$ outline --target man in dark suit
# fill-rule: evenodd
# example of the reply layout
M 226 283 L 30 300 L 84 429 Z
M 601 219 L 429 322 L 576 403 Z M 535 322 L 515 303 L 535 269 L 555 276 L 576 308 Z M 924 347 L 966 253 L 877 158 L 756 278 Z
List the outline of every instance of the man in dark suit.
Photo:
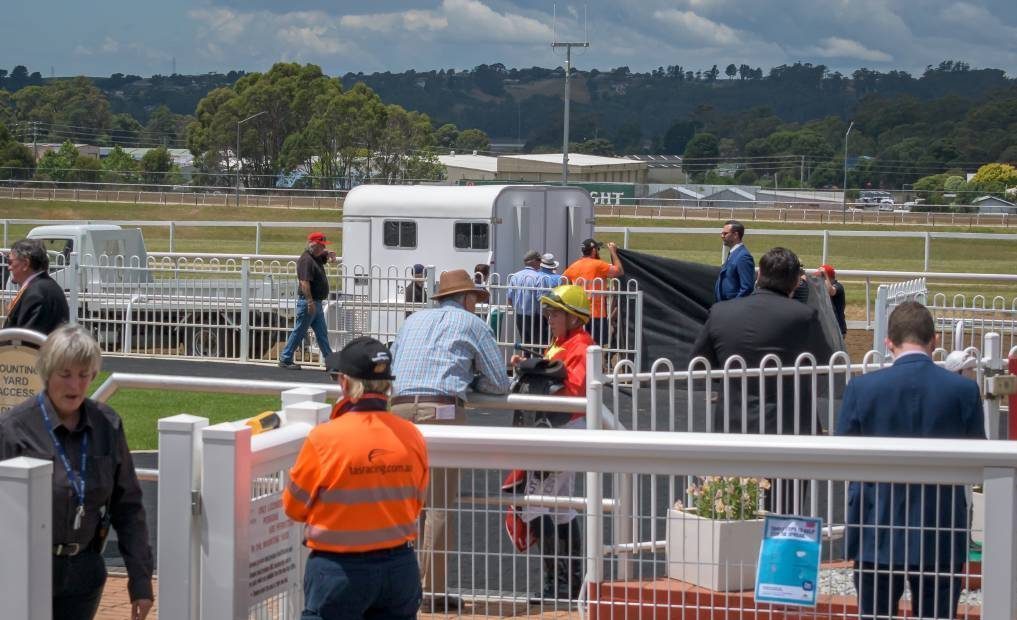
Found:
M 862 618 L 895 616 L 906 578 L 911 590 L 911 616 L 926 618 L 954 618 L 961 589 L 961 579 L 956 575 L 966 560 L 968 544 L 968 506 L 963 486 L 851 482 L 849 489 L 847 516 L 847 553 L 855 562 L 855 581 Z M 931 358 L 936 338 L 933 319 L 927 308 L 916 302 L 907 302 L 897 307 L 890 316 L 886 343 L 895 360 L 891 367 L 852 379 L 846 388 L 836 430 L 836 435 L 985 439 L 981 399 L 975 382 L 935 365 Z
M 7 307 L 4 328 L 23 328 L 33 330 L 47 335 L 69 320 L 69 309 L 63 290 L 48 274 L 49 261 L 45 248 L 39 240 L 25 239 L 15 243 L 11 248 L 8 259 L 11 280 L 21 286 Z
M 723 301 L 746 296 L 752 293 L 755 280 L 755 264 L 752 256 L 742 242 L 745 230 L 744 226 L 736 220 L 729 220 L 725 224 L 721 232 L 722 243 L 730 249 L 727 259 L 722 267 L 715 285 L 715 301 Z
M 747 368 L 758 368 L 764 357 L 771 354 L 776 355 L 784 368 L 793 367 L 800 353 L 811 353 L 820 365 L 828 362 L 832 349 L 824 334 L 817 310 L 790 298 L 799 281 L 800 261 L 792 251 L 778 247 L 770 250 L 760 260 L 757 286 L 753 295 L 713 304 L 693 347 L 691 355 L 705 357 L 713 368 L 721 367 L 729 357 L 736 355 L 743 357 Z M 811 409 L 811 382 L 805 377 L 798 385 L 798 417 L 795 416 L 795 378 L 790 376 L 782 378 L 747 378 L 743 394 L 741 380 L 732 380 L 729 400 L 718 403 L 713 412 L 713 432 L 778 434 L 816 434 L 823 431 L 818 414 Z M 798 491 L 798 502 L 794 502 L 795 491 L 791 483 L 773 486 L 767 498 L 767 510 L 784 514 L 797 514 L 804 501 L 804 492 Z M 760 399 L 761 385 L 765 390 L 765 399 Z M 741 416 L 744 401 L 745 417 Z M 778 392 L 781 404 L 778 408 Z

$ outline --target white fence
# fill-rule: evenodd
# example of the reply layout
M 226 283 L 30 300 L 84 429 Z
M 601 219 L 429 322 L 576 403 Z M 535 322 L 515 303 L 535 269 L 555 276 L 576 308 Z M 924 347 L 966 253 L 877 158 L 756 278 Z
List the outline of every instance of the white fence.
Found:
M 791 368 L 770 361 L 749 370 L 735 358 L 718 371 L 697 359 L 688 370 L 675 371 L 663 360 L 649 373 L 631 374 L 631 362 L 623 362 L 612 375 L 602 374 L 600 352 L 590 351 L 587 398 L 510 397 L 478 399 L 471 407 L 489 411 L 517 408 L 586 411 L 588 431 L 477 427 L 423 427 L 433 466 L 461 469 L 460 501 L 452 519 L 458 532 L 448 553 L 449 590 L 464 600 L 463 616 L 532 614 L 530 591 L 540 586 L 545 553 L 532 549 L 519 555 L 503 534 L 503 506 L 513 504 L 577 510 L 585 546 L 556 554 L 549 559 L 581 565 L 583 578 L 582 611 L 592 617 L 634 617 L 644 612 L 680 614 L 684 608 L 710 618 L 757 609 L 750 595 L 726 593 L 691 599 L 677 594 L 666 575 L 677 563 L 695 572 L 745 573 L 749 566 L 701 557 L 676 560 L 670 509 L 678 499 L 689 505 L 689 482 L 707 474 L 774 479 L 774 503 L 795 506 L 794 513 L 823 517 L 823 569 L 817 618 L 851 618 L 856 597 L 845 561 L 846 481 L 889 482 L 901 484 L 981 485 L 984 492 L 984 527 L 975 516 L 974 536 L 982 542 L 982 571 L 969 563 L 957 575 L 964 587 L 960 617 L 1011 618 L 1017 611 L 1017 595 L 1012 586 L 1017 575 L 1017 445 L 1007 442 L 824 437 L 819 429 L 836 425 L 838 392 L 844 380 L 882 366 L 878 355 L 853 366 L 841 352 L 823 367 L 805 355 Z M 252 437 L 248 428 L 229 423 L 207 428 L 205 420 L 182 415 L 160 421 L 160 462 L 174 465 L 160 468 L 159 535 L 160 613 L 173 618 L 237 617 L 292 618 L 299 612 L 303 554 L 298 527 L 282 517 L 277 498 L 306 431 L 329 414 L 324 391 L 302 391 L 303 405 L 284 401 L 284 428 Z M 501 492 L 501 479 L 507 469 L 577 472 L 575 492 L 569 496 L 513 495 Z M 731 416 L 752 406 L 779 416 L 788 411 L 803 421 L 787 436 L 702 431 L 740 428 Z M 763 394 L 763 405 L 726 405 L 734 392 Z M 572 603 L 540 599 L 537 610 L 574 610 Z M 204 380 L 210 389 L 226 389 L 226 381 Z M 165 378 L 179 387 L 190 381 L 184 378 Z M 619 431 L 596 430 L 601 424 Z
M 106 354 L 276 362 L 292 329 L 296 311 L 297 285 L 294 260 L 181 257 L 149 258 L 146 265 L 120 256 L 85 257 L 79 262 L 77 254 L 70 254 L 68 267 L 54 262 L 51 276 L 66 289 L 71 316 L 94 333 Z M 368 335 L 392 343 L 406 316 L 432 304 L 431 293 L 436 289 L 433 266 L 425 279 L 414 278 L 411 267 L 364 268 L 356 265 L 327 266 L 331 294 L 324 307 L 331 348 L 336 351 L 357 336 Z M 597 323 L 595 337 L 614 359 L 636 359 L 641 349 L 642 294 L 634 280 L 622 287 L 616 280 L 598 283 L 603 290 L 590 291 L 594 304 L 603 304 L 611 320 Z M 516 344 L 542 349 L 551 339 L 537 309 L 536 320 L 519 321 L 509 295 L 541 294 L 547 290 L 506 284 L 498 274 L 493 274 L 485 285 L 492 298 L 478 307 L 478 314 L 489 324 L 508 359 Z M 319 348 L 308 332 L 294 357 L 296 363 L 320 364 Z M 15 292 L 0 289 L 0 321 Z M 410 291 L 418 286 L 421 293 L 415 297 Z
M 924 304 L 928 293 L 926 278 L 919 278 L 912 280 L 886 285 L 880 285 L 877 291 L 875 310 L 875 324 L 873 332 L 873 344 L 872 349 L 878 351 L 885 356 L 887 352 L 885 342 L 889 317 L 894 308 L 906 301 L 916 301 Z

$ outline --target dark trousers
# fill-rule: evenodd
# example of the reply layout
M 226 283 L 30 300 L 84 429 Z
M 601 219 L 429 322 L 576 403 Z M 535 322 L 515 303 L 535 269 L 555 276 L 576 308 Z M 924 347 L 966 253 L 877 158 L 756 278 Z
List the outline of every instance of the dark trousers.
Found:
M 609 320 L 605 316 L 604 318 L 592 318 L 585 326 L 586 331 L 590 333 L 595 343 L 603 347 L 610 346 Z
M 863 563 L 855 571 L 854 579 L 858 597 L 860 618 L 867 620 L 895 617 L 899 614 L 899 601 L 904 591 L 905 577 L 911 591 L 911 612 L 908 617 L 944 619 L 954 619 L 961 590 L 961 581 L 959 577 L 948 575 L 927 575 L 916 569 L 905 576 L 903 570 Z M 953 572 L 948 569 L 936 569 L 945 573 Z
M 91 620 L 97 612 L 107 575 L 105 564 L 101 554 L 91 551 L 84 551 L 73 557 L 53 556 L 53 620 Z
M 347 554 L 313 551 L 307 561 L 303 585 L 305 600 L 301 620 L 359 620 L 365 618 L 376 620 L 415 620 L 422 598 L 421 581 L 417 561 L 412 548 L 404 546 L 396 549 L 356 554 Z
M 515 317 L 515 324 L 517 329 L 518 341 L 525 346 L 541 346 L 546 345 L 549 341 L 549 330 L 547 322 L 541 315 L 533 315 L 517 314 Z

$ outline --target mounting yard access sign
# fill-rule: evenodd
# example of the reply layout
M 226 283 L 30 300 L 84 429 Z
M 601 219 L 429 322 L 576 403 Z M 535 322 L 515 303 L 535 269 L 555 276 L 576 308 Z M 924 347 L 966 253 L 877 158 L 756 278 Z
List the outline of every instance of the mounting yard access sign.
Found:
M 822 518 L 775 515 L 767 515 L 765 519 L 764 528 L 757 566 L 755 597 L 756 602 L 774 603 L 801 606 L 816 606 L 819 582 Z

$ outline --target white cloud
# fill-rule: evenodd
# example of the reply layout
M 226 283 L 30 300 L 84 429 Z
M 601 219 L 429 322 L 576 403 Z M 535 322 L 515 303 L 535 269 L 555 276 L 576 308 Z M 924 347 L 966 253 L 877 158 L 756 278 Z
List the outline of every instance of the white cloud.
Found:
M 855 59 L 876 62 L 888 62 L 894 59 L 891 55 L 878 49 L 871 49 L 854 40 L 838 37 L 827 37 L 821 41 L 822 45 L 811 49 L 812 53 L 823 58 L 834 58 Z
M 344 15 L 339 20 L 340 26 L 353 30 L 392 33 L 402 30 L 411 32 L 434 31 L 445 30 L 448 26 L 448 18 L 431 11 L 411 10 L 398 13 L 387 13 L 364 15 Z
M 502 43 L 512 43 L 521 45 L 529 43 L 550 43 L 554 35 L 550 26 L 533 18 L 514 13 L 498 13 L 478 0 L 443 0 L 441 10 L 449 21 L 450 30 L 457 33 L 458 40 L 492 41 Z
M 692 11 L 683 11 L 675 9 L 655 10 L 653 17 L 674 29 L 674 34 L 677 39 L 676 43 L 681 44 L 683 39 L 693 43 L 701 43 L 709 45 L 724 46 L 737 44 L 744 36 L 737 31 L 723 24 L 702 16 Z
M 99 49 L 100 52 L 105 53 L 114 53 L 120 50 L 120 45 L 118 41 L 107 35 L 104 40 Z
M 198 24 L 198 36 L 211 39 L 226 43 L 233 43 L 241 39 L 254 20 L 256 13 L 243 13 L 224 8 L 201 8 L 188 11 L 188 16 Z

